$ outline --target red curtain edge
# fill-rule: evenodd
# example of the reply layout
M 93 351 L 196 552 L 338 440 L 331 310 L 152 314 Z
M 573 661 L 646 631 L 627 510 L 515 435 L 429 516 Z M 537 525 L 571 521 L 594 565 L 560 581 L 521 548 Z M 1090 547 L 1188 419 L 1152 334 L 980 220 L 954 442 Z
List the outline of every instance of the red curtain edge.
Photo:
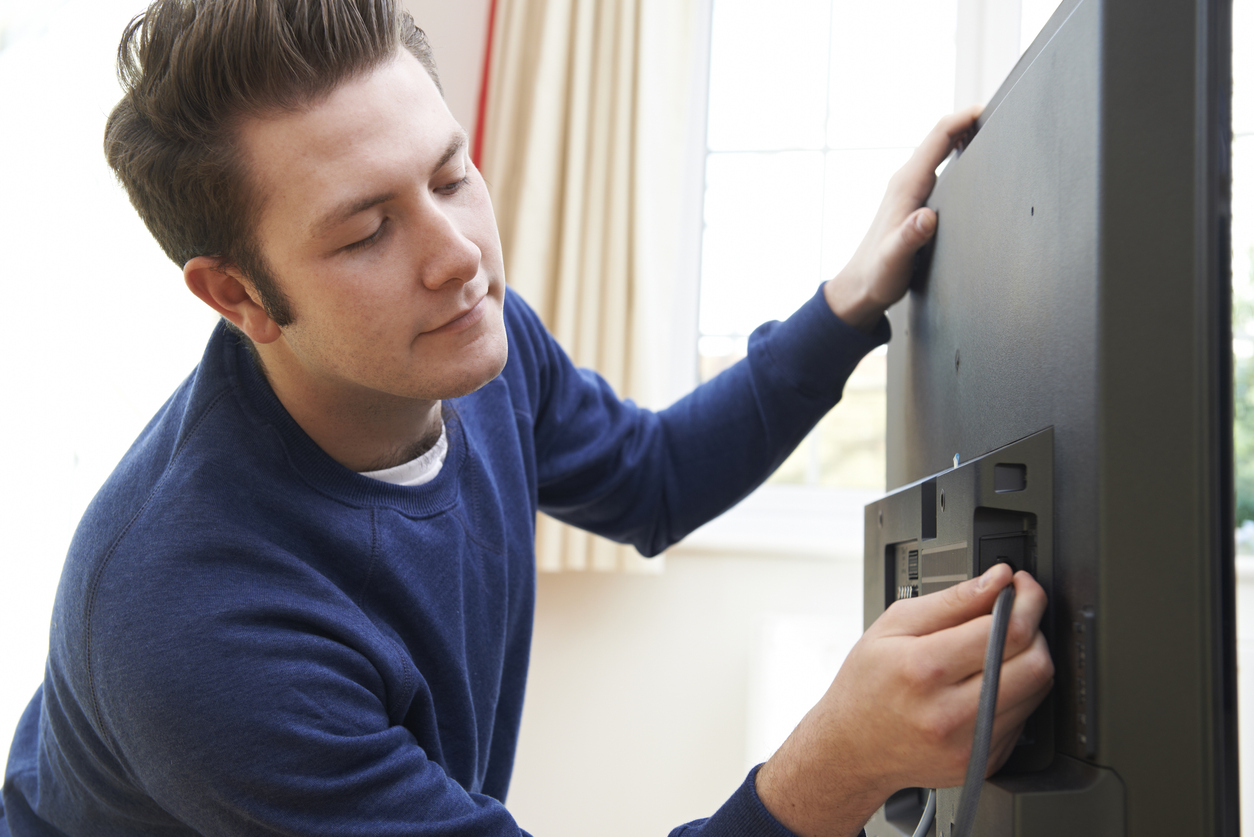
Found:
M 496 18 L 497 0 L 491 0 L 489 10 L 485 50 L 482 75 L 479 93 L 475 129 L 471 155 L 474 165 L 478 168 L 481 164 L 484 137 L 492 56 L 493 41 Z

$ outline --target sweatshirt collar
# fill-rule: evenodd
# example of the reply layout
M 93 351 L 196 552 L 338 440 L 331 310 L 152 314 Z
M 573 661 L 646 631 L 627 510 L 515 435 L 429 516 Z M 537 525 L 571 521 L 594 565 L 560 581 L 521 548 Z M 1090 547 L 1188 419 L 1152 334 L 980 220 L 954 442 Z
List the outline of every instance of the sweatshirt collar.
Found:
M 282 447 L 288 466 L 313 488 L 349 505 L 361 507 L 387 506 L 412 517 L 427 517 L 446 511 L 458 501 L 458 476 L 467 452 L 464 429 L 454 410 L 446 409 L 444 417 L 449 446 L 444 466 L 434 480 L 422 486 L 398 486 L 364 476 L 336 462 L 311 439 L 282 405 L 252 357 L 246 343 L 220 322 L 212 335 L 205 359 L 219 365 L 241 408 L 257 427 L 257 444 L 277 444 Z

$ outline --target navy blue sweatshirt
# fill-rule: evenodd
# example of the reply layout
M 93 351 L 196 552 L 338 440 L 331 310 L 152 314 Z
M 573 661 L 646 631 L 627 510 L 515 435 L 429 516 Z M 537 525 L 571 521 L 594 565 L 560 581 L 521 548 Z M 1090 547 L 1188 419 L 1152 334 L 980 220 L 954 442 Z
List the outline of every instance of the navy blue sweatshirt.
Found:
M 326 456 L 289 416 L 236 338 L 219 325 L 197 368 L 151 421 L 90 505 L 76 532 L 57 592 L 45 680 L 21 720 L 6 768 L 0 834 L 26 835 L 523 835 L 504 805 L 517 743 L 533 622 L 536 508 L 654 555 L 738 501 L 770 473 L 835 402 L 855 362 L 888 336 L 886 320 L 870 338 L 839 322 L 818 294 L 785 323 L 765 324 L 751 339 L 748 359 L 658 414 L 619 400 L 599 376 L 575 368 L 522 300 L 511 291 L 504 305 L 510 357 L 502 374 L 478 391 L 444 405 L 450 447 L 440 475 L 423 487 L 398 487 L 351 472 Z M 713 817 L 674 830 L 690 837 L 789 834 L 756 799 L 752 774 Z

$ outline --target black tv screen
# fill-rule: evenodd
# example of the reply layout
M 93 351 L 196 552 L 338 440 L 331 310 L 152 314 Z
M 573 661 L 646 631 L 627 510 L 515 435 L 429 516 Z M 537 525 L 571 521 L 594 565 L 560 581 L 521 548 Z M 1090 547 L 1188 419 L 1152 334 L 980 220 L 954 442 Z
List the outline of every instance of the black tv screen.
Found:
M 868 625 L 896 597 L 922 594 L 975 573 L 998 549 L 1035 570 L 1051 596 L 1044 626 L 1056 666 L 1056 685 L 1005 769 L 985 785 L 976 834 L 1238 834 L 1229 225 L 1231 3 L 1223 0 L 1066 0 L 986 107 L 977 136 L 944 170 L 928 203 L 938 214 L 938 232 L 907 297 L 890 312 L 894 333 L 889 355 L 887 499 L 867 508 L 865 617 Z M 885 808 L 868 826 L 868 834 L 906 834 L 914 804 Z M 948 835 L 955 791 L 943 791 L 934 834 Z M 947 575 L 924 577 L 943 557 Z

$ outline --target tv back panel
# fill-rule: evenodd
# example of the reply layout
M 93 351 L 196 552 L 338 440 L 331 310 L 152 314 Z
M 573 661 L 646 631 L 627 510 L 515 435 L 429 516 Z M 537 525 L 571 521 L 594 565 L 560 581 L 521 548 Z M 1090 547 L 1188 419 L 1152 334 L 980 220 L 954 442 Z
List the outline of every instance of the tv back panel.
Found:
M 984 110 L 976 138 L 945 168 L 928 203 L 939 216 L 936 240 L 923 255 L 910 294 L 889 312 L 894 332 L 888 358 L 888 497 L 866 508 L 865 620 L 868 625 L 896 598 L 920 595 L 975 574 L 993 553 L 1035 572 L 1051 597 L 1044 626 L 1056 667 L 1055 687 L 1008 764 L 984 789 L 975 834 L 1237 835 L 1237 799 L 1228 192 L 1231 8 L 1224 0 L 1066 0 Z M 920 792 L 904 788 L 868 825 L 868 834 L 897 836 L 922 807 Z M 943 790 L 933 835 L 948 836 L 957 790 Z M 944 582 L 926 582 L 928 556 L 945 565 Z M 1023 490 L 998 493 L 995 478 L 1016 480 L 1022 466 Z M 915 548 L 921 577 L 910 579 Z

